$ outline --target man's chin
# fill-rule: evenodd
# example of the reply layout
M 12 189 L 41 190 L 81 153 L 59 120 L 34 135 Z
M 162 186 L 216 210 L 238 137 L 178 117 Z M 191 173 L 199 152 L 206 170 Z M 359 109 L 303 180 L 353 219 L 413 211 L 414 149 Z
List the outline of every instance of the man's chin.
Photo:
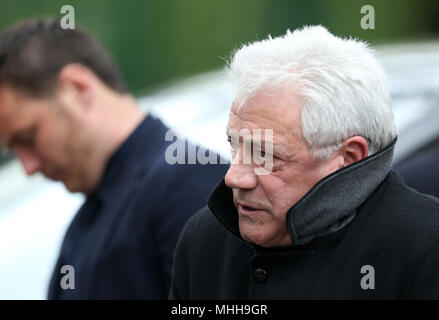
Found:
M 63 180 L 63 178 L 61 174 L 47 174 L 43 172 L 43 175 L 48 179 L 55 182 L 62 182 Z
M 83 192 L 78 184 L 73 183 L 68 181 L 63 182 L 64 185 L 69 192 L 74 193 L 79 192 Z
M 241 221 L 239 225 L 239 226 L 241 237 L 246 241 L 250 243 L 255 244 L 260 246 L 264 246 L 265 243 L 266 245 L 267 240 L 265 235 L 261 233 L 261 228 L 256 226 L 248 226 L 246 222 L 242 223 Z
M 271 245 L 267 239 L 259 237 L 260 236 L 251 235 L 243 233 L 241 233 L 242 238 L 247 242 L 260 247 L 267 248 L 273 247 L 273 245 Z
M 287 234 L 283 237 L 278 237 L 279 231 L 270 230 L 270 229 L 263 230 L 263 226 L 257 225 L 250 225 L 251 223 L 244 221 L 240 218 L 239 224 L 239 228 L 241 236 L 244 240 L 248 242 L 264 248 L 283 247 L 287 247 L 291 245 L 291 237 Z

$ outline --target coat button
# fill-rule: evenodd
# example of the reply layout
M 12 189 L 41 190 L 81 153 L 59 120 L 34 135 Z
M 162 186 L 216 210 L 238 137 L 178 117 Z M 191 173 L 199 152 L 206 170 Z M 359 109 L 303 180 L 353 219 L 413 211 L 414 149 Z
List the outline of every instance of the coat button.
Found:
M 264 282 L 267 276 L 267 274 L 266 270 L 259 268 L 254 270 L 253 276 L 257 282 L 262 283 Z

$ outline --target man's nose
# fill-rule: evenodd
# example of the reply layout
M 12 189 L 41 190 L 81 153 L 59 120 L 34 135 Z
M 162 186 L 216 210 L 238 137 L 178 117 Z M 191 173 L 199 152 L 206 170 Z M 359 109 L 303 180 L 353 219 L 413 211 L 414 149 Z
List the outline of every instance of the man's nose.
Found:
M 16 154 L 20 161 L 27 175 L 30 176 L 34 174 L 42 169 L 42 163 L 40 159 L 35 155 L 32 153 L 28 151 L 22 150 L 17 150 Z
M 257 185 L 257 178 L 255 174 L 253 166 L 250 164 L 244 164 L 240 159 L 239 152 L 233 159 L 230 167 L 225 177 L 225 182 L 228 187 L 236 189 L 254 189 Z

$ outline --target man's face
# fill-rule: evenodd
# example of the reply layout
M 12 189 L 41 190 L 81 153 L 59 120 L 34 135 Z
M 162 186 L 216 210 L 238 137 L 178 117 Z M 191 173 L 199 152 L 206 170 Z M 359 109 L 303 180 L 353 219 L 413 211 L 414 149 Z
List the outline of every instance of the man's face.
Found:
M 67 110 L 56 96 L 48 98 L 33 98 L 19 92 L 4 85 L 0 85 L 0 142 L 15 152 L 22 164 L 27 174 L 31 175 L 40 171 L 48 178 L 57 181 L 62 181 L 71 192 L 84 191 L 87 178 L 87 169 L 86 164 L 90 149 L 87 142 L 86 132 L 76 117 Z
M 225 182 L 233 191 L 234 204 L 238 212 L 240 233 L 246 241 L 265 247 L 286 246 L 291 245 L 291 239 L 288 233 L 286 223 L 286 214 L 289 209 L 310 190 L 312 186 L 325 176 L 338 169 L 336 162 L 331 159 L 324 161 L 319 161 L 312 159 L 306 143 L 301 136 L 301 116 L 299 96 L 290 90 L 281 90 L 274 95 L 268 95 L 258 94 L 251 98 L 239 110 L 236 101 L 232 106 L 229 118 L 228 127 L 229 133 L 246 129 L 251 132 L 255 129 L 273 129 L 273 169 L 268 175 L 255 175 L 256 164 L 246 164 L 243 160 L 243 145 L 241 140 L 238 146 L 231 146 L 235 149 L 232 164 L 225 178 Z

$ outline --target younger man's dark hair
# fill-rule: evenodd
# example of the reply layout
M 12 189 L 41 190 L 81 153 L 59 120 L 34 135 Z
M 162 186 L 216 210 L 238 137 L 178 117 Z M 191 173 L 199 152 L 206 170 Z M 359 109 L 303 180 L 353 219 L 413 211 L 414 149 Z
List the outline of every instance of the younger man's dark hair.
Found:
M 126 93 L 126 86 L 118 68 L 107 50 L 100 44 L 98 40 L 81 28 L 69 29 L 61 29 L 59 21 L 52 19 L 32 19 L 15 24 L 0 35 L 0 84 L 6 84 L 29 95 L 39 97 L 51 94 L 55 88 L 57 77 L 64 66 L 71 63 L 78 63 L 88 68 L 110 88 L 121 93 Z

